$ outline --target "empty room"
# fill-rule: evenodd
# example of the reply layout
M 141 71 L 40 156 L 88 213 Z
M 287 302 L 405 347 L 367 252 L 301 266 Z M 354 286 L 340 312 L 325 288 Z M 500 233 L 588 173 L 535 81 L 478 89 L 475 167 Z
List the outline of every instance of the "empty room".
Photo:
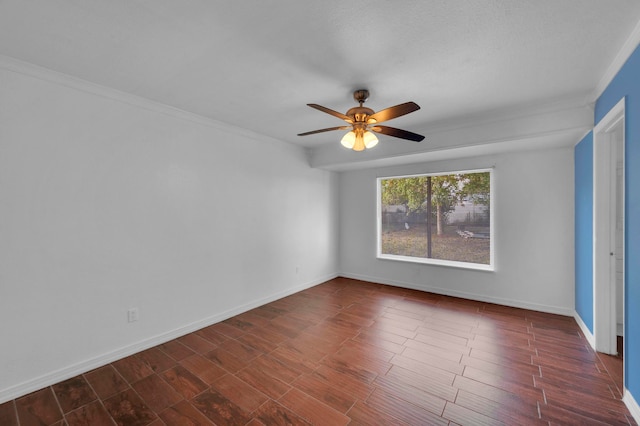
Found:
M 640 420 L 640 96 L 640 3 L 634 0 L 468 0 L 277 1 L 0 0 L 0 426 L 158 425 L 636 425 Z

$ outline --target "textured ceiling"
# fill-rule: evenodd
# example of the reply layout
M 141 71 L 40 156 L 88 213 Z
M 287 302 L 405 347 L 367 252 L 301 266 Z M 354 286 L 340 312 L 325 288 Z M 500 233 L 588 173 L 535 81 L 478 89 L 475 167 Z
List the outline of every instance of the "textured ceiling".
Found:
M 0 0 L 0 54 L 179 108 L 295 144 L 311 147 L 338 141 L 340 134 L 328 133 L 301 138 L 296 133 L 341 124 L 340 120 L 304 106 L 311 101 L 342 112 L 355 105 L 350 93 L 356 88 L 368 88 L 372 94 L 367 106 L 377 110 L 411 100 L 422 106 L 422 110 L 388 123 L 418 133 L 427 131 L 431 125 L 496 110 L 512 109 L 565 98 L 587 99 L 640 18 L 639 0 L 462 0 L 346 1 L 260 0 L 224 1 L 200 0 Z

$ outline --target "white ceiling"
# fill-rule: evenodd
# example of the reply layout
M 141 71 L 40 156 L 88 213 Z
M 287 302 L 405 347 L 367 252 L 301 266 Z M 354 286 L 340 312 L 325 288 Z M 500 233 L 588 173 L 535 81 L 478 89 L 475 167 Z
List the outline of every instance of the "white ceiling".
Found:
M 237 0 L 0 0 L 0 54 L 139 96 L 301 146 L 316 148 L 337 143 L 341 135 L 333 132 L 299 138 L 296 133 L 343 124 L 340 120 L 305 106 L 313 102 L 343 112 L 353 106 L 352 90 L 366 87 L 372 94 L 366 105 L 376 110 L 412 100 L 423 109 L 388 124 L 424 134 L 432 126 L 499 110 L 511 110 L 563 99 L 593 100 L 589 97 L 640 19 L 640 0 L 350 0 Z M 384 143 L 413 144 L 402 140 L 382 137 Z

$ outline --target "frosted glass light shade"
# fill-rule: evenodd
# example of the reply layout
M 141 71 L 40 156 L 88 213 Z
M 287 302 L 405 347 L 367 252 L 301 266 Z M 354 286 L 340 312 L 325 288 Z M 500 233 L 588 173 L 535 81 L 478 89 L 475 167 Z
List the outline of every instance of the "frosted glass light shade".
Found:
M 346 148 L 351 149 L 355 146 L 356 135 L 354 131 L 350 131 L 346 134 L 345 134 L 341 140 L 341 144 Z
M 377 145 L 378 144 L 378 140 L 374 133 L 373 133 L 369 131 L 365 131 L 363 136 L 364 142 L 365 147 L 368 149 L 373 147 Z
M 356 131 L 350 131 L 346 134 L 345 134 L 341 140 L 341 143 L 345 148 L 352 149 L 356 151 L 361 151 L 367 148 L 371 148 L 377 145 L 378 141 L 377 137 L 373 133 L 369 131 L 364 131 L 364 132 L 360 129 L 356 129 Z

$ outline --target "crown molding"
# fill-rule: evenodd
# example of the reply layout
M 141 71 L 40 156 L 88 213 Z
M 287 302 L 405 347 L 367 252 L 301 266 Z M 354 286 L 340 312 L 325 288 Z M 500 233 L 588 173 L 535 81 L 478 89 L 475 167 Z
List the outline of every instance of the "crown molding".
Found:
M 602 94 L 634 51 L 640 44 L 640 20 L 638 22 L 618 53 L 603 75 L 593 91 L 586 100 L 587 103 L 595 102 Z
M 174 107 L 136 95 L 101 85 L 73 76 L 0 54 L 0 68 L 15 73 L 44 81 L 132 106 L 138 108 L 205 126 L 219 131 L 241 136 L 260 141 L 269 140 L 275 143 L 291 146 L 285 142 L 239 127 L 191 112 Z
M 503 122 L 507 120 L 525 119 L 529 119 L 555 113 L 559 113 L 581 109 L 588 109 L 593 111 L 593 105 L 584 102 L 586 93 L 582 92 L 547 100 L 540 102 L 516 105 L 506 108 L 501 108 L 464 116 L 458 116 L 439 121 L 435 121 L 423 124 L 418 130 L 427 136 L 431 136 L 435 134 Z
M 578 139 L 576 141 L 574 145 L 575 148 L 579 143 L 583 141 L 586 136 L 594 130 L 592 129 L 588 129 L 590 130 L 585 131 L 583 135 Z
M 573 147 L 566 142 L 576 140 L 577 136 L 585 132 L 586 127 L 577 127 L 554 130 L 532 134 L 478 141 L 467 144 L 405 153 L 395 153 L 380 157 L 374 157 L 364 158 L 359 161 L 347 161 L 341 162 L 331 155 L 318 158 L 311 156 L 311 167 L 321 169 L 338 172 L 375 168 L 389 167 L 475 157 L 497 155 L 516 152 L 551 149 L 568 149 Z

